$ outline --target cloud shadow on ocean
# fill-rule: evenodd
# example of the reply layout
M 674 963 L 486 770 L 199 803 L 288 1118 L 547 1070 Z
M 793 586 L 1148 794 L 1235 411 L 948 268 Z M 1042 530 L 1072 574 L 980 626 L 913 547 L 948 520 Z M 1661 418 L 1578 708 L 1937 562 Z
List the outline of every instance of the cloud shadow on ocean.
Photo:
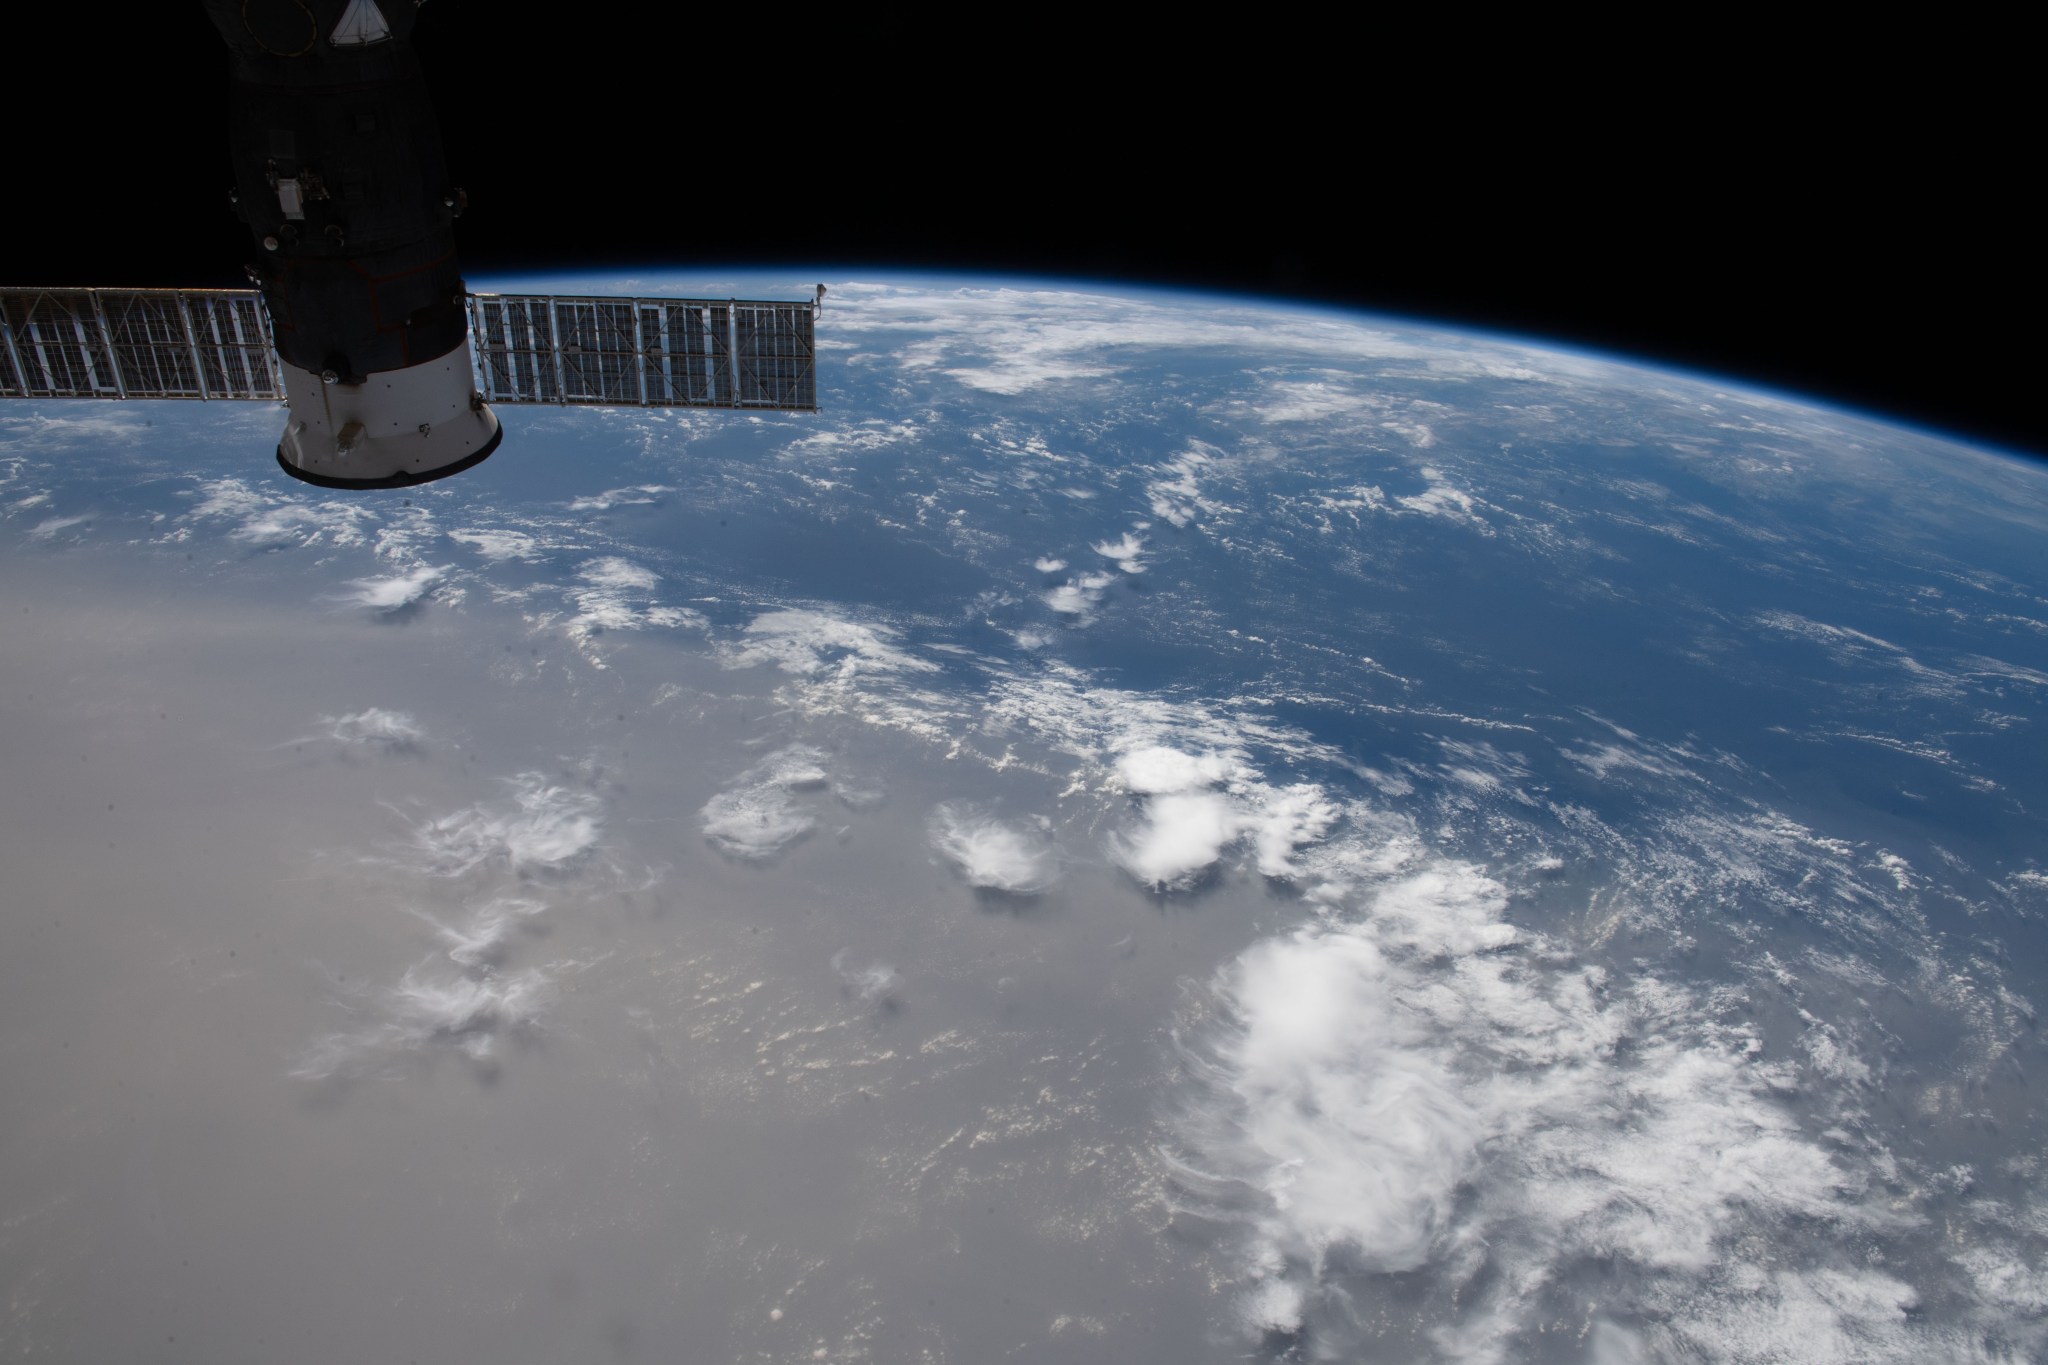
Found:
M 1052 900 L 1047 891 L 1014 891 L 996 887 L 976 886 L 970 888 L 974 903 L 978 911 L 994 916 L 1003 916 L 1020 919 L 1045 917 L 1051 913 Z

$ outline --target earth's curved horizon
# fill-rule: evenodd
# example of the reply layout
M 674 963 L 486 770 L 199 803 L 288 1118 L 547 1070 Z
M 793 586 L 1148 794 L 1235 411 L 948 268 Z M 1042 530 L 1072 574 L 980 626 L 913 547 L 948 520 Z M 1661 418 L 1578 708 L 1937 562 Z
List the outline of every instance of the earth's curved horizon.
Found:
M 818 1360 L 2026 1361 L 2048 1347 L 2048 1201 L 2031 1065 L 2048 893 L 2048 472 L 2027 458 L 1719 381 L 1504 337 L 1243 298 L 1010 280 L 657 271 L 472 279 L 479 290 L 801 298 L 823 279 L 819 414 L 508 408 L 493 458 L 451 481 L 365 496 L 294 485 L 269 460 L 280 412 L 258 405 L 19 403 L 0 408 L 3 790 L 0 1345 L 33 1358 Z

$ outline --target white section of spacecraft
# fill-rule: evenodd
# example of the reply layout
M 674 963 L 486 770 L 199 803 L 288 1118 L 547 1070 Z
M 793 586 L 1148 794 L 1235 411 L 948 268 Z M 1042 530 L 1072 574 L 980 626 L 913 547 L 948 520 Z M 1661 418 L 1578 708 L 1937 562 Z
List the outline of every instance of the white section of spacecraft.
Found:
M 279 458 L 301 477 L 335 486 L 371 485 L 396 479 L 420 480 L 475 462 L 497 445 L 500 421 L 476 391 L 467 344 L 436 360 L 398 370 L 370 373 L 361 384 L 341 385 L 287 363 L 280 362 L 290 414 L 278 448 Z

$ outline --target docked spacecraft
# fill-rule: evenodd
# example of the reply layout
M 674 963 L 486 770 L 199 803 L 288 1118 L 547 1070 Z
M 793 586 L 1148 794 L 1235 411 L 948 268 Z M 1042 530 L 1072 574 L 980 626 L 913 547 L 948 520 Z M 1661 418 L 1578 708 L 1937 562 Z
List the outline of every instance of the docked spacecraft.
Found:
M 436 119 L 410 41 L 416 0 L 204 0 L 232 58 L 233 203 L 252 240 L 251 291 L 0 287 L 0 397 L 283 399 L 290 411 L 276 454 L 285 472 L 316 485 L 355 489 L 404 487 L 448 476 L 485 460 L 503 436 L 493 404 L 538 403 L 816 410 L 814 320 L 820 300 L 784 301 L 474 295 L 464 288 L 452 226 L 467 205 L 465 193 L 448 182 Z

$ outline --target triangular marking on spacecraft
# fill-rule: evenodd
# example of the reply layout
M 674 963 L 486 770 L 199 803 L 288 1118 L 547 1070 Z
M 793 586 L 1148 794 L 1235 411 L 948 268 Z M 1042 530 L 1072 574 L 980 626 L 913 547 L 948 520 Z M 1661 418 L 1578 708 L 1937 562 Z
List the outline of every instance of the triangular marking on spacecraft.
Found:
M 352 0 L 329 39 L 334 46 L 365 46 L 387 40 L 391 37 L 388 25 L 375 0 Z

